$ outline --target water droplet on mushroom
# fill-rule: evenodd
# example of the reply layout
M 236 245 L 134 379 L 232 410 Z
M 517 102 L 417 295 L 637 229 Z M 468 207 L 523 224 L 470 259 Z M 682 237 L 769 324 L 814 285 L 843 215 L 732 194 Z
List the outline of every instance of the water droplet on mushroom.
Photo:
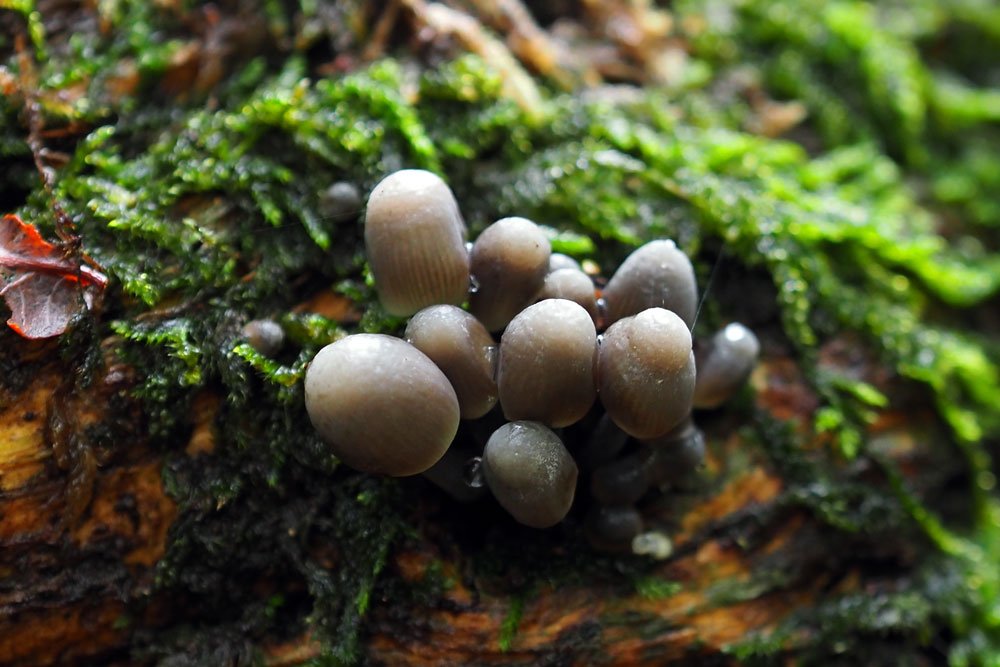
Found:
M 472 457 L 465 462 L 462 471 L 462 477 L 465 484 L 471 488 L 482 488 L 485 484 L 485 478 L 482 467 L 482 461 L 481 457 Z

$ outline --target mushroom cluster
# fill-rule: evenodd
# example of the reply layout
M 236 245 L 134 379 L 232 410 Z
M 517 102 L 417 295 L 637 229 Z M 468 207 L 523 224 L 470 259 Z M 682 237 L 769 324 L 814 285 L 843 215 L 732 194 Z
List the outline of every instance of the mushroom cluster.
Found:
M 601 291 L 573 258 L 553 252 L 541 227 L 520 216 L 497 220 L 467 246 L 465 224 L 450 188 L 437 175 L 421 170 L 402 170 L 385 177 L 370 193 L 363 226 L 367 257 L 381 304 L 388 313 L 409 318 L 403 339 L 381 334 L 353 334 L 324 347 L 309 365 L 305 380 L 306 411 L 321 437 L 344 463 L 360 471 L 397 476 L 422 474 L 460 500 L 476 499 L 487 487 L 502 507 L 522 524 L 543 529 L 562 521 L 572 506 L 582 467 L 592 501 L 585 524 L 587 537 L 596 548 L 665 555 L 664 540 L 646 531 L 637 504 L 649 491 L 683 483 L 704 459 L 704 440 L 691 418 L 692 407 L 714 408 L 735 392 L 751 373 L 759 352 L 758 340 L 746 327 L 734 323 L 695 347 L 691 333 L 697 309 L 697 286 L 691 261 L 671 240 L 651 241 L 628 256 Z

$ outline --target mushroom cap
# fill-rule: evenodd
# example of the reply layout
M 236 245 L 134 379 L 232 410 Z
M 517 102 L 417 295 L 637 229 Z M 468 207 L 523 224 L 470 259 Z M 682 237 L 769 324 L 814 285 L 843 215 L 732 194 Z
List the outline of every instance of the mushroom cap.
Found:
M 470 270 L 473 282 L 476 286 L 469 299 L 470 311 L 491 331 L 501 331 L 521 309 L 529 303 L 540 288 L 547 272 L 551 250 L 550 243 L 538 225 L 523 217 L 509 217 L 494 222 L 481 233 L 473 245 L 470 255 Z
M 365 247 L 376 289 L 381 303 L 388 313 L 398 316 L 408 316 L 427 306 L 442 303 L 457 305 L 466 300 L 469 283 L 469 261 L 465 243 L 465 226 L 452 192 L 440 177 L 425 170 L 405 169 L 386 176 L 373 190 L 369 198 L 365 218 Z
M 547 299 L 525 309 L 510 322 L 501 338 L 497 380 L 500 404 L 507 420 L 539 420 L 553 427 L 567 426 L 579 420 L 586 414 L 596 398 L 596 330 L 590 317 L 580 305 L 564 299 Z
M 585 521 L 584 528 L 585 535 L 592 546 L 597 550 L 609 552 L 617 552 L 626 551 L 630 548 L 633 538 L 642 532 L 644 525 L 642 517 L 635 507 L 628 505 L 608 505 L 600 504 L 591 508 Z
M 693 400 L 695 406 L 701 408 L 716 408 L 733 395 L 747 379 L 758 361 L 760 346 L 758 339 L 750 329 L 739 323 L 731 323 L 713 335 L 707 344 L 698 346 L 695 352 L 697 371 L 696 383 Z
M 574 269 L 578 271 L 584 272 L 579 262 L 571 256 L 561 253 L 554 252 L 550 254 L 548 268 L 549 273 L 562 269 Z
M 320 213 L 335 222 L 345 222 L 349 220 L 356 219 L 362 210 L 362 201 L 361 194 L 356 185 L 347 181 L 336 181 L 320 195 Z
M 605 318 L 608 324 L 650 308 L 657 307 L 673 311 L 684 321 L 689 329 L 693 326 L 697 305 L 697 285 L 693 267 L 687 256 L 670 240 L 656 240 L 645 244 L 631 253 L 617 269 L 605 287 L 603 294 L 606 304 Z
M 565 268 L 551 271 L 544 277 L 542 286 L 534 299 L 539 300 L 561 298 L 575 302 L 585 309 L 596 324 L 598 317 L 598 309 L 593 280 L 586 274 L 578 269 Z
M 690 481 L 694 480 L 697 469 L 704 461 L 706 453 L 706 445 L 703 432 L 697 428 L 690 415 L 675 427 L 663 435 L 654 438 L 641 441 L 642 447 L 652 452 L 654 458 L 651 470 L 651 483 L 657 485 L 669 483 L 675 486 L 688 487 Z
M 689 413 L 695 381 L 695 366 L 690 333 L 685 323 L 673 312 L 660 308 L 651 308 L 614 323 L 601 338 L 599 362 L 599 391 L 602 403 L 613 421 L 631 436 L 642 439 L 655 437 L 666 432 L 676 425 Z
M 449 305 L 435 305 L 421 310 L 412 317 L 407 325 L 404 336 L 408 342 L 426 354 L 444 373 L 451 382 L 458 398 L 462 419 L 472 419 L 484 416 L 497 402 L 497 387 L 494 379 L 496 366 L 497 346 L 491 335 L 475 317 L 458 307 Z
M 557 435 L 539 422 L 516 421 L 502 426 L 493 433 L 487 442 L 482 459 L 483 470 L 487 484 L 499 503 L 520 523 L 537 528 L 546 528 L 556 524 L 566 516 L 573 502 L 578 474 L 577 466 Z
M 305 403 L 311 422 L 336 456 L 350 467 L 365 472 L 398 476 L 413 475 L 424 471 L 440 459 L 454 438 L 459 422 L 458 400 L 449 381 L 427 356 L 402 340 L 382 334 L 358 334 L 343 338 L 323 348 L 310 363 L 305 376 Z
M 272 356 L 279 352 L 285 342 L 285 332 L 277 322 L 267 319 L 257 319 L 246 323 L 240 332 L 252 347 L 261 354 L 267 356 Z
M 651 486 L 656 458 L 652 450 L 645 448 L 641 448 L 629 454 L 595 469 L 591 476 L 590 490 L 593 497 L 603 503 L 615 505 L 630 505 L 637 502 Z

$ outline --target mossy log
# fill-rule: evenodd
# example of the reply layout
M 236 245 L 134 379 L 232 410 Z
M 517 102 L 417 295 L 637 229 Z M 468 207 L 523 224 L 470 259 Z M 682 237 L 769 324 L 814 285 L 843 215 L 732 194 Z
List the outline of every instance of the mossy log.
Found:
M 992 459 L 1000 434 L 1000 247 L 998 198 L 1000 10 L 983 4 L 728 1 L 659 7 L 643 2 L 356 2 L 0 2 L 0 205 L 109 277 L 108 287 L 56 340 L 34 341 L 0 329 L 0 665 L 443 664 L 994 664 L 1000 648 L 1000 508 Z M 323 193 L 335 182 L 362 195 L 389 171 L 406 166 L 433 170 L 450 183 L 473 235 L 501 216 L 522 215 L 543 224 L 551 244 L 607 276 L 636 245 L 656 237 L 672 237 L 693 261 L 703 297 L 695 336 L 739 320 L 761 337 L 764 357 L 745 390 L 719 410 L 695 412 L 708 441 L 707 465 L 687 482 L 643 497 L 646 524 L 671 538 L 673 553 L 662 559 L 596 552 L 583 537 L 587 479 L 567 520 L 546 532 L 520 527 L 489 498 L 462 505 L 422 478 L 384 479 L 352 472 L 334 460 L 308 424 L 301 397 L 303 368 L 322 346 L 352 331 L 400 333 L 404 324 L 379 308 L 362 251 L 360 205 L 338 211 Z M 253 349 L 240 330 L 256 317 L 280 323 L 288 342 L 271 355 Z
M 755 633 L 770 633 L 784 621 L 843 595 L 877 596 L 906 586 L 914 560 L 928 548 L 920 533 L 883 541 L 876 533 L 852 540 L 831 532 L 806 506 L 789 501 L 784 473 L 753 453 L 734 420 L 716 416 L 708 421 L 709 457 L 703 477 L 687 491 L 650 501 L 644 511 L 651 522 L 669 529 L 675 552 L 665 563 L 648 567 L 637 582 L 619 577 L 612 559 L 589 551 L 571 532 L 580 529 L 576 518 L 562 532 L 567 545 L 611 568 L 605 577 L 538 585 L 530 594 L 480 590 L 461 546 L 445 532 L 484 513 L 482 505 L 449 510 L 450 518 L 435 525 L 445 499 L 430 486 L 417 487 L 413 521 L 422 528 L 388 556 L 391 576 L 418 587 L 433 569 L 450 583 L 436 595 L 414 600 L 373 599 L 363 637 L 363 654 L 370 662 L 388 664 L 643 664 L 675 660 L 733 662 L 726 649 Z M 185 620 L 185 598 L 155 590 L 156 569 L 178 512 L 162 478 L 163 454 L 150 448 L 147 434 L 137 427 L 116 428 L 127 440 L 117 443 L 112 456 L 72 437 L 109 419 L 137 423 L 138 406 L 127 398 L 131 369 L 115 363 L 84 392 L 66 380 L 74 366 L 56 360 L 55 344 L 16 341 L 3 351 L 24 373 L 23 386 L 2 396 L 0 479 L 0 539 L 4 576 L 0 625 L 0 657 L 9 665 L 74 664 L 124 655 L 139 636 Z M 933 460 L 927 445 L 935 428 L 928 405 L 918 400 L 880 414 L 871 431 L 884 455 L 899 465 L 913 485 L 944 489 L 962 469 Z M 768 357 L 754 375 L 755 410 L 761 418 L 808 423 L 819 402 L 789 358 Z M 191 410 L 192 428 L 183 455 L 196 459 L 214 449 L 213 422 L 221 396 L 200 394 Z M 321 652 L 308 632 L 290 640 L 267 639 L 260 644 L 267 664 L 299 664 Z M 852 364 L 852 372 L 875 377 L 880 369 L 850 355 L 846 341 L 829 344 L 828 364 Z M 537 540 L 539 532 L 518 527 L 487 509 L 503 541 Z M 531 575 L 513 560 L 501 576 L 516 592 Z M 859 482 L 884 483 L 882 470 L 861 464 L 851 475 Z M 877 642 L 895 640 L 875 634 L 850 638 L 875 651 Z M 243 583 L 268 588 L 267 580 Z M 865 511 L 877 514 L 887 508 L 875 506 Z

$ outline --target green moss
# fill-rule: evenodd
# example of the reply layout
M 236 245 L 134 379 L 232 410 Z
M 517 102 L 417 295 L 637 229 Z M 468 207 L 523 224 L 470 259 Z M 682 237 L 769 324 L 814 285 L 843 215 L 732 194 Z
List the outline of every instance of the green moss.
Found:
M 43 95 L 47 125 L 81 122 L 91 128 L 59 171 L 54 196 L 74 218 L 86 249 L 114 278 L 101 311 L 64 342 L 84 379 L 95 366 L 100 339 L 116 333 L 120 358 L 136 369 L 147 431 L 168 456 L 165 476 L 182 509 L 157 581 L 161 589 L 200 600 L 192 625 L 150 645 L 154 656 L 181 654 L 193 638 L 217 637 L 230 652 L 253 651 L 225 638 L 295 631 L 309 622 L 325 645 L 324 663 L 348 663 L 357 657 L 359 628 L 392 545 L 406 530 L 414 489 L 341 471 L 310 430 L 302 405 L 301 373 L 319 347 L 347 333 L 334 321 L 293 311 L 294 306 L 334 286 L 364 312 L 357 331 L 399 331 L 403 321 L 386 316 L 373 300 L 355 221 L 336 224 L 321 215 L 319 195 L 330 182 L 347 179 L 366 191 L 386 173 L 405 166 L 433 169 L 450 181 L 473 231 L 504 215 L 525 215 L 545 225 L 556 249 L 612 269 L 632 248 L 652 237 L 671 236 L 694 258 L 703 285 L 717 259 L 721 268 L 696 331 L 703 334 L 730 317 L 762 325 L 795 355 L 822 403 L 813 431 L 833 433 L 836 450 L 810 450 L 792 427 L 735 407 L 754 423 L 750 438 L 789 483 L 783 506 L 807 509 L 839 535 L 877 542 L 923 530 L 948 564 L 957 588 L 946 600 L 927 576 L 911 591 L 841 598 L 788 622 L 788 629 L 732 648 L 739 658 L 810 652 L 850 637 L 894 637 L 919 654 L 931 634 L 953 634 L 955 664 L 982 664 L 1000 644 L 999 581 L 990 567 L 1000 558 L 1000 525 L 986 441 L 1000 434 L 1000 345 L 971 324 L 1000 290 L 997 181 L 996 61 L 942 48 L 971 31 L 985 54 L 1000 54 L 1000 13 L 975 3 L 741 2 L 678 5 L 682 18 L 708 11 L 703 29 L 691 33 L 691 69 L 673 89 L 641 91 L 626 101 L 545 92 L 539 108 L 524 110 L 502 95 L 501 77 L 471 55 L 430 69 L 385 59 L 343 76 L 318 76 L 308 51 L 244 53 L 243 67 L 214 91 L 210 104 L 197 92 L 165 110 L 158 82 L 184 45 L 184 22 L 155 3 L 99 3 L 110 33 L 84 29 L 55 51 L 30 3 L 14 3 L 31 32 L 44 93 L 82 82 L 86 92 L 70 106 Z M 973 518 L 950 528 L 925 507 L 924 489 L 909 489 L 884 461 L 885 478 L 873 487 L 847 460 L 881 460 L 864 433 L 875 412 L 894 400 L 855 378 L 832 374 L 817 363 L 817 346 L 845 333 L 931 397 L 950 432 L 928 446 L 945 458 L 960 450 L 972 485 Z M 647 577 L 649 566 L 633 560 L 593 557 L 570 529 L 514 549 L 491 537 L 475 564 L 480 585 L 517 593 L 501 640 L 510 646 L 525 591 L 538 581 L 578 582 L 616 570 L 646 595 L 669 595 L 674 587 Z M 1 100 L 0 155 L 14 160 L 1 193 L 28 219 L 51 231 L 50 201 L 33 174 L 16 101 Z M 751 108 L 722 84 L 738 70 L 750 73 L 771 95 L 800 101 L 810 112 L 797 143 L 743 132 Z M 212 426 L 217 449 L 194 462 L 181 451 L 192 429 L 190 406 L 205 391 L 226 397 Z M 261 10 L 270 35 L 287 36 L 295 25 L 303 47 L 318 44 L 317 6 L 289 15 L 280 3 L 265 3 Z M 279 320 L 292 342 L 273 359 L 254 351 L 238 335 L 244 321 L 265 316 Z M 301 596 L 288 600 L 240 589 L 234 583 L 273 572 Z M 112 97 L 107 83 L 127 63 L 139 79 L 134 96 Z M 731 598 L 780 590 L 787 580 L 763 575 Z M 751 293 L 725 285 L 728 273 L 765 278 Z M 500 581 L 513 567 L 525 581 Z M 580 549 L 553 555 L 568 540 Z M 796 644 L 803 627 L 813 643 Z

